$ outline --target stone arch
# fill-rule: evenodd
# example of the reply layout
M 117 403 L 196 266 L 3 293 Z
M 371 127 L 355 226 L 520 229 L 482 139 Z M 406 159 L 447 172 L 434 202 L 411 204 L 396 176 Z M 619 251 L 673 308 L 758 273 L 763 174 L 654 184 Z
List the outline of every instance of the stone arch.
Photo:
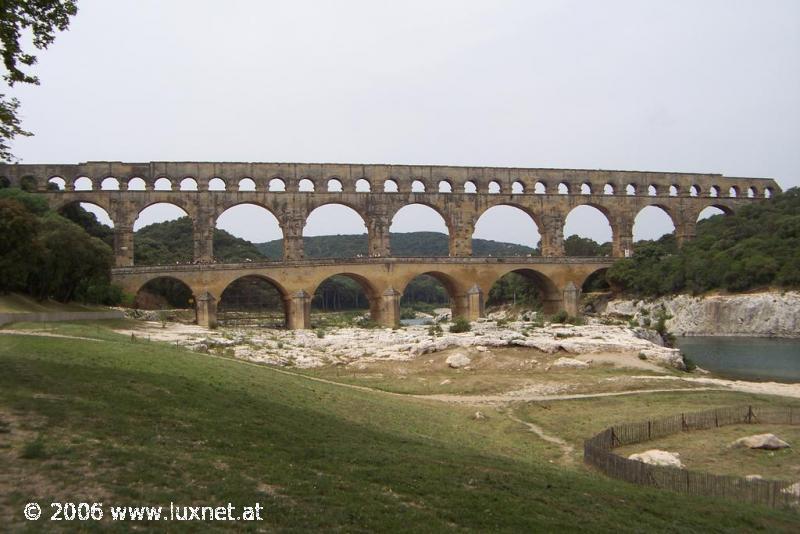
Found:
M 227 184 L 225 180 L 219 177 L 214 177 L 209 180 L 208 185 L 208 191 L 227 191 Z
M 73 190 L 78 191 L 92 191 L 94 188 L 94 184 L 91 178 L 84 176 L 80 176 L 75 179 L 72 184 Z
M 327 192 L 343 192 L 343 186 L 342 181 L 334 177 L 327 180 Z
M 546 194 L 547 192 L 547 186 L 544 182 L 540 181 L 537 181 L 534 185 L 534 193 L 537 194 Z
M 183 205 L 178 202 L 165 202 L 153 201 L 141 207 L 138 211 L 132 226 L 133 232 L 132 247 L 127 252 L 133 260 L 133 264 L 140 265 L 156 264 L 155 258 L 149 258 L 145 255 L 147 250 L 136 244 L 141 240 L 139 231 L 152 224 L 175 221 L 180 227 L 182 232 L 191 232 L 191 238 L 188 243 L 181 242 L 169 244 L 170 263 L 189 263 L 195 258 L 196 248 L 195 237 L 198 233 L 193 217 L 191 207 Z
M 8 178 L 4 176 L 0 176 L 0 189 L 3 189 L 11 187 L 11 182 Z
M 668 192 L 669 196 L 674 197 L 678 196 L 680 192 L 680 188 L 677 184 L 673 184 L 669 186 L 669 190 Z
M 525 192 L 525 188 L 524 184 L 520 181 L 514 181 L 512 184 L 511 189 L 511 193 L 514 194 L 524 194 Z
M 467 288 L 459 282 L 457 278 L 441 271 L 424 271 L 409 274 L 402 278 L 398 289 L 401 294 L 405 292 L 411 282 L 420 276 L 427 275 L 439 282 L 448 294 L 451 303 L 452 317 L 467 317 L 468 312 L 467 307 L 467 297 L 466 299 Z
M 729 187 L 728 192 L 728 196 L 732 198 L 737 198 L 739 195 L 739 188 L 734 185 Z
M 756 187 L 755 186 L 751 186 L 747 188 L 747 192 L 746 193 L 748 198 L 754 198 L 758 196 L 758 191 Z
M 764 198 L 770 198 L 774 195 L 774 191 L 772 187 L 765 187 L 763 191 L 763 194 Z
M 65 211 L 71 206 L 78 205 L 86 211 L 94 215 L 98 222 L 113 229 L 115 227 L 115 223 L 109 212 L 108 204 L 99 198 L 96 200 L 71 200 L 60 204 L 57 211 L 63 215 Z M 71 219 L 69 215 L 66 216 Z
M 566 239 L 573 235 L 577 235 L 579 237 L 591 239 L 601 244 L 608 241 L 613 242 L 614 233 L 614 229 L 611 223 L 612 219 L 611 214 L 605 206 L 593 203 L 582 203 L 572 208 L 564 217 L 563 236 Z M 608 237 L 603 230 L 602 222 L 598 219 L 598 215 L 604 219 L 608 232 Z M 587 219 L 594 219 L 595 222 L 588 222 Z
M 110 190 L 120 190 L 120 182 L 117 178 L 109 176 L 103 179 L 100 184 L 100 189 L 105 191 Z
M 287 291 L 282 285 L 272 278 L 259 273 L 251 273 L 231 279 L 219 293 L 218 310 L 218 317 L 221 324 L 230 323 L 235 324 L 256 318 L 257 324 L 273 326 L 287 326 L 289 322 L 289 295 Z
M 383 316 L 382 311 L 382 306 L 381 293 L 369 279 L 361 275 L 350 272 L 340 272 L 326 276 L 322 279 L 317 281 L 311 291 L 312 296 L 312 309 L 319 307 L 319 297 L 320 289 L 324 288 L 324 284 L 333 278 L 340 277 L 346 278 L 355 282 L 359 285 L 366 298 L 366 304 L 369 310 L 371 320 L 377 323 L 382 323 Z M 327 305 L 322 307 L 327 309 Z
M 652 240 L 659 239 L 664 235 L 674 233 L 676 229 L 675 221 L 670 211 L 666 206 L 659 204 L 650 204 L 640 209 L 634 218 L 632 230 L 633 242 L 648 239 Z
M 565 195 L 569 195 L 571 192 L 569 183 L 565 182 L 560 182 L 557 187 L 558 189 L 558 194 Z
M 372 187 L 370 181 L 365 178 L 359 178 L 355 183 L 355 192 L 370 192 Z
M 170 179 L 162 176 L 156 179 L 152 188 L 156 191 L 172 191 L 173 185 Z
M 252 243 L 262 243 L 279 240 L 281 244 L 277 256 L 268 258 L 274 260 L 283 258 L 283 245 L 284 233 L 279 220 L 273 210 L 266 205 L 259 202 L 249 201 L 242 201 L 222 205 L 223 210 L 216 214 L 213 224 L 215 228 L 226 231 L 235 237 L 241 238 Z M 264 257 L 256 256 L 254 257 L 241 257 L 231 261 L 265 261 Z M 213 242 L 213 250 L 218 250 L 218 239 L 215 232 Z M 239 221 L 247 221 L 246 226 Z
M 711 185 L 709 189 L 708 193 L 710 197 L 712 197 L 716 198 L 720 196 L 720 190 L 719 186 L 715 185 Z
M 314 181 L 306 177 L 301 179 L 298 183 L 298 192 L 314 192 L 316 189 L 316 185 Z
M 452 183 L 448 180 L 440 180 L 438 184 L 438 192 L 441 193 L 452 193 L 453 189 L 453 187 Z
M 411 188 L 411 192 L 414 193 L 422 193 L 426 192 L 426 187 L 425 182 L 419 179 L 416 179 L 412 181 Z
M 62 191 L 66 189 L 66 182 L 63 177 L 58 176 L 54 176 L 48 179 L 48 185 L 53 183 L 58 190 Z
M 614 185 L 610 183 L 606 183 L 603 187 L 603 194 L 606 195 L 613 196 L 615 193 Z
M 700 193 L 700 188 L 696 185 L 691 185 L 689 189 L 689 193 L 690 197 L 698 197 Z
M 303 237 L 330 235 L 362 235 L 366 238 L 355 248 L 357 256 L 368 256 L 369 250 L 368 244 L 370 236 L 367 224 L 367 218 L 359 206 L 347 202 L 329 201 L 314 205 L 307 214 L 302 233 Z M 332 230 L 331 223 L 335 220 L 338 224 L 345 219 L 345 226 L 336 230 Z M 312 258 L 317 257 L 312 250 L 306 250 L 306 258 Z M 338 211 L 334 217 L 329 215 L 325 217 L 324 213 L 332 210 Z
M 240 179 L 238 183 L 238 191 L 253 192 L 257 190 L 256 183 L 252 178 L 248 177 L 243 177 L 245 178 Z
M 487 297 L 491 293 L 492 289 L 502 278 L 511 273 L 515 273 L 524 277 L 533 282 L 539 291 L 541 297 L 542 309 L 544 313 L 551 314 L 556 313 L 561 308 L 562 298 L 561 292 L 552 279 L 538 270 L 527 268 L 512 268 L 503 269 L 496 273 L 494 277 L 490 279 L 485 290 Z
M 435 220 L 442 223 L 447 234 L 452 236 L 452 227 L 449 220 L 437 205 L 427 202 L 419 201 L 396 207 L 392 213 L 391 209 L 388 218 L 390 225 L 390 232 L 409 231 L 429 231 L 442 232 L 441 226 L 433 231 L 429 227 L 438 225 L 432 221 Z M 398 223 L 397 217 L 402 214 L 412 214 L 404 217 L 411 217 L 410 221 L 404 223 L 409 224 L 413 220 L 415 228 L 410 230 L 397 229 L 394 225 Z M 434 212 L 438 218 L 430 219 Z
M 161 275 L 155 274 L 139 286 L 135 293 L 134 302 L 134 308 L 151 309 L 162 309 L 166 307 L 174 309 L 190 309 L 195 303 L 195 293 L 191 285 L 176 275 Z
M 658 189 L 656 185 L 650 184 L 647 189 L 648 196 L 657 196 L 658 194 Z
M 581 184 L 580 189 L 580 193 L 584 195 L 591 195 L 593 192 L 592 188 L 591 183 L 587 182 L 585 182 Z
M 179 184 L 179 191 L 198 191 L 198 184 L 197 180 L 192 177 L 184 177 Z
M 467 180 L 464 184 L 464 193 L 474 194 L 477 193 L 477 186 L 475 182 L 471 180 Z
M 582 293 L 590 293 L 600 291 L 605 291 L 609 289 L 609 285 L 604 278 L 609 268 L 604 267 L 597 269 L 587 275 L 579 285 Z M 589 310 L 593 312 L 597 310 Z
M 27 175 L 20 178 L 19 185 L 20 189 L 30 192 L 34 192 L 38 190 L 38 182 L 36 178 L 29 175 Z
M 474 239 L 488 239 L 498 241 L 509 241 L 536 249 L 541 241 L 541 221 L 533 212 L 521 205 L 509 202 L 504 202 L 490 207 L 483 211 L 476 220 L 472 234 L 473 244 L 472 248 L 473 256 L 487 256 L 476 248 Z M 494 217 L 496 225 L 505 235 L 492 235 L 484 225 L 488 222 L 488 218 Z M 527 239 L 521 239 L 522 236 L 514 236 L 510 232 L 523 229 L 523 234 Z M 513 257 L 521 254 L 508 254 Z
M 399 190 L 398 182 L 393 179 L 386 179 L 384 182 L 383 192 L 388 193 L 397 193 Z
M 490 194 L 498 194 L 502 192 L 502 188 L 500 182 L 496 181 L 497 180 L 493 180 L 491 181 L 490 181 L 487 188 L 487 192 Z
M 626 195 L 630 196 L 634 196 L 638 193 L 636 184 L 630 183 L 625 186 L 625 191 Z
M 269 180 L 268 185 L 268 191 L 273 192 L 286 192 L 286 182 L 282 178 L 278 177 L 274 177 Z
M 716 215 L 729 215 L 733 214 L 733 210 L 730 207 L 723 204 L 712 203 L 705 206 L 698 212 L 696 219 L 698 221 L 709 218 Z

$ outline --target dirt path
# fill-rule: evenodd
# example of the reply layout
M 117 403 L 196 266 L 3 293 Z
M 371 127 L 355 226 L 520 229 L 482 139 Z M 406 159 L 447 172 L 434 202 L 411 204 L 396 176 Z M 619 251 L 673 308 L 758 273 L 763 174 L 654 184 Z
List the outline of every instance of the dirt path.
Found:
M 529 430 L 537 435 L 540 439 L 559 446 L 562 452 L 562 457 L 561 462 L 566 465 L 574 465 L 574 458 L 573 456 L 574 448 L 561 438 L 545 433 L 543 429 L 536 424 L 520 419 L 511 413 L 506 414 L 513 421 L 528 427 Z
M 18 335 L 36 337 L 58 338 L 80 340 L 98 342 L 103 340 L 92 338 L 66 335 L 37 331 L 7 330 L 0 330 L 0 335 Z

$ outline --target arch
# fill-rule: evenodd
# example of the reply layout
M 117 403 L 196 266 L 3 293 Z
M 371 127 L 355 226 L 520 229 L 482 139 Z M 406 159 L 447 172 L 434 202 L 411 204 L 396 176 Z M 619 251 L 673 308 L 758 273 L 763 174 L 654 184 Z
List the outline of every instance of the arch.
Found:
M 438 184 L 438 192 L 441 193 L 451 193 L 452 191 L 452 184 L 450 181 L 446 180 L 441 180 Z
M 524 194 L 525 192 L 525 188 L 523 183 L 519 181 L 516 181 L 512 183 L 511 192 L 513 194 Z
M 487 190 L 489 194 L 497 194 L 501 193 L 502 190 L 501 185 L 498 181 L 493 180 L 489 182 Z
M 137 217 L 133 225 L 134 232 L 152 224 L 174 221 L 183 217 L 188 217 L 188 212 L 183 208 L 177 204 L 168 202 L 154 202 L 138 210 Z
M 462 317 L 466 316 L 466 292 L 465 288 L 461 286 L 456 278 L 446 273 L 439 271 L 424 271 L 426 272 L 415 273 L 408 276 L 401 282 L 400 292 L 402 293 L 401 302 L 401 306 L 410 307 L 417 301 L 419 293 L 418 288 L 426 281 L 430 282 L 432 280 L 436 282 L 443 288 L 447 295 L 452 313 L 452 317 Z
M 411 203 L 403 206 L 392 215 L 390 226 L 390 243 L 393 256 L 403 257 L 410 255 L 404 251 L 407 250 L 407 237 L 399 235 L 411 232 L 425 232 L 439 234 L 450 235 L 448 222 L 443 215 L 437 208 L 423 203 Z M 443 236 L 427 235 L 426 239 L 428 246 L 424 252 L 415 254 L 425 256 L 446 256 L 449 252 L 448 239 Z
M 73 189 L 76 191 L 89 191 L 93 190 L 93 181 L 89 178 L 85 176 L 76 178 L 73 182 Z
M 389 193 L 397 193 L 399 190 L 397 181 L 393 179 L 388 179 L 384 181 L 384 192 Z
M 738 197 L 739 195 L 739 188 L 736 186 L 730 186 L 728 190 L 728 196 L 734 198 Z
M 731 209 L 726 206 L 722 205 L 712 205 L 707 206 L 699 212 L 696 220 L 699 221 L 711 218 L 712 217 L 720 215 L 728 215 L 734 213 Z
M 699 196 L 700 190 L 698 186 L 694 185 L 691 185 L 689 191 L 690 197 L 695 197 Z
M 370 313 L 370 319 L 375 323 L 381 323 L 382 302 L 380 293 L 366 277 L 357 274 L 348 272 L 343 272 L 328 276 L 319 282 L 313 290 L 311 305 L 312 313 L 315 311 L 332 312 L 350 310 L 368 309 Z
M 596 270 L 587 276 L 581 285 L 581 289 L 582 293 L 604 292 L 609 290 L 610 286 L 606 279 L 606 274 L 608 269 L 604 267 Z M 598 311 L 592 308 L 588 310 L 593 312 Z
M 134 177 L 127 181 L 126 189 L 130 191 L 146 191 L 146 183 L 144 179 L 140 177 Z
M 468 193 L 470 194 L 477 193 L 477 187 L 475 183 L 475 182 L 469 180 L 464 183 L 464 193 Z
M 637 193 L 637 189 L 635 184 L 627 184 L 625 188 L 626 195 L 631 196 L 635 196 Z
M 541 239 L 539 228 L 534 215 L 526 209 L 510 204 L 501 204 L 485 210 L 476 221 L 472 236 L 472 246 L 473 256 L 487 257 L 492 256 L 530 256 L 534 254 Z M 521 247 L 515 247 L 506 243 L 512 243 Z M 503 242 L 493 246 L 493 242 Z
M 672 184 L 674 185 L 670 185 L 668 193 L 670 197 L 675 197 L 679 195 L 679 186 Z
M 615 194 L 614 187 L 611 183 L 605 183 L 603 187 L 603 194 L 606 195 L 613 195 Z
M 586 182 L 585 182 L 581 184 L 581 186 L 580 193 L 584 195 L 591 195 L 592 193 L 592 188 L 590 183 Z
M 773 196 L 774 192 L 772 188 L 770 187 L 765 187 L 763 191 L 763 194 L 764 198 L 770 198 Z
M 208 185 L 208 191 L 225 191 L 227 187 L 226 183 L 223 179 L 218 177 L 214 177 L 209 180 Z
M 667 234 L 675 233 L 675 225 L 671 215 L 666 207 L 658 205 L 649 205 L 641 209 L 635 217 L 632 232 L 634 242 L 642 240 L 656 240 Z
M 371 192 L 371 184 L 366 178 L 361 178 L 356 181 L 355 186 L 355 192 Z
M 256 182 L 252 178 L 246 177 L 239 180 L 238 185 L 238 190 L 245 192 L 252 192 L 256 191 Z
M 194 178 L 190 177 L 185 177 L 180 181 L 179 186 L 179 191 L 198 191 L 198 183 Z
M 3 189 L 8 188 L 11 186 L 11 182 L 8 178 L 4 176 L 0 176 L 0 189 Z
M 102 190 L 120 190 L 120 182 L 117 178 L 113 177 L 106 177 L 101 181 L 100 188 Z
M 286 184 L 284 180 L 276 177 L 269 180 L 268 187 L 268 191 L 273 192 L 286 192 Z M 313 189 L 313 183 L 312 185 L 312 191 Z
M 236 278 L 229 282 L 220 294 L 218 306 L 218 322 L 222 325 L 234 326 L 253 325 L 264 327 L 285 327 L 288 323 L 287 291 L 273 279 L 259 274 L 249 274 Z
M 327 181 L 327 192 L 343 192 L 343 187 L 342 182 L 336 178 L 332 178 Z
M 487 305 L 493 305 L 502 304 L 508 295 L 509 281 L 520 282 L 513 278 L 522 277 L 527 283 L 528 287 L 534 287 L 538 292 L 534 299 L 525 299 L 531 304 L 536 304 L 533 309 L 541 308 L 546 313 L 550 314 L 555 313 L 559 310 L 561 302 L 561 294 L 554 282 L 548 276 L 534 269 L 516 269 L 512 268 L 501 272 L 493 281 L 487 293 Z
M 111 229 L 114 229 L 114 222 L 111 218 L 107 209 L 99 204 L 77 200 L 63 204 L 57 209 L 60 214 L 84 227 L 90 235 L 104 239 L 109 245 L 113 245 L 113 235 L 95 226 L 98 223 Z M 86 219 L 86 214 L 74 209 L 80 207 L 94 217 L 94 221 Z
M 342 203 L 327 203 L 318 206 L 309 213 L 306 219 L 302 235 L 306 237 L 338 235 L 347 237 L 338 243 L 337 249 L 341 250 L 347 246 L 348 256 L 368 256 L 368 232 L 365 222 L 365 217 L 353 207 Z M 305 251 L 305 257 L 312 258 L 333 257 L 331 250 L 320 250 L 310 241 Z
M 159 177 L 154 183 L 154 191 L 172 191 L 172 182 L 168 178 L 164 177 Z
M 540 181 L 537 181 L 534 186 L 534 193 L 537 194 L 545 194 L 547 193 L 547 189 L 546 184 Z
M 570 187 L 568 183 L 564 182 L 560 182 L 558 185 L 558 193 L 564 195 L 570 194 Z
M 167 309 L 191 309 L 194 304 L 194 293 L 190 286 L 179 278 L 172 276 L 156 276 L 143 284 L 136 292 L 134 300 L 134 308 L 160 310 Z
M 19 185 L 22 190 L 30 192 L 35 192 L 38 188 L 38 183 L 36 179 L 32 176 L 23 176 L 20 180 Z
M 242 202 L 230 206 L 218 215 L 215 222 L 215 229 L 222 230 L 235 237 L 253 243 L 265 243 L 269 259 L 277 260 L 283 258 L 283 232 L 276 216 L 267 208 L 259 204 L 248 202 Z M 225 256 L 225 261 L 238 262 L 265 261 L 264 253 L 244 248 L 235 243 L 230 243 L 230 238 L 221 232 L 214 232 L 213 247 L 216 256 Z
M 651 184 L 652 185 L 649 185 L 647 190 L 648 192 L 648 196 L 656 196 L 658 195 L 658 191 L 656 186 Z
M 413 180 L 411 188 L 412 193 L 421 193 L 426 191 L 426 187 L 424 182 L 420 180 L 416 179 L 418 180 Z
M 754 198 L 758 195 L 757 188 L 753 186 L 751 186 L 747 188 L 747 197 L 750 198 Z
M 590 239 L 598 244 L 604 244 L 613 240 L 613 233 L 608 212 L 603 207 L 590 204 L 582 204 L 572 209 L 565 218 L 565 222 L 563 232 L 564 237 L 567 238 L 574 235 L 584 239 Z
M 66 182 L 63 178 L 58 176 L 53 176 L 55 177 L 51 177 L 48 181 L 48 184 L 53 184 L 57 189 L 62 191 L 65 190 L 66 186 Z
M 709 196 L 714 197 L 719 197 L 720 195 L 720 189 L 717 185 L 712 185 L 709 189 Z

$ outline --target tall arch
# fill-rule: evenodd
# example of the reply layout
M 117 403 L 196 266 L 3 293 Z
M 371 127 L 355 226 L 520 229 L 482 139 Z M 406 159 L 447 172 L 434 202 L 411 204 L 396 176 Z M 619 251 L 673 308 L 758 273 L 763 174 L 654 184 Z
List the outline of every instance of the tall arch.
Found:
M 708 219 L 715 216 L 720 215 L 728 215 L 732 213 L 731 209 L 723 205 L 709 205 L 702 209 L 698 214 L 697 221 Z
M 382 323 L 382 307 L 381 294 L 368 279 L 363 276 L 348 272 L 342 272 L 327 277 L 318 283 L 314 290 L 311 305 L 311 312 L 331 312 L 361 310 L 369 310 L 371 320 L 376 323 Z M 312 314 L 312 323 L 316 320 Z
M 390 235 L 391 248 L 393 255 L 399 257 L 416 255 L 429 256 L 447 256 L 450 249 L 449 241 L 450 233 L 446 220 L 435 208 L 424 204 L 415 203 L 403 206 L 391 216 Z M 409 239 L 413 239 L 413 243 L 418 252 L 414 253 L 409 249 Z M 410 233 L 425 232 L 425 234 L 413 236 L 401 235 Z
M 306 243 L 305 256 L 309 258 L 336 257 L 349 257 L 368 256 L 368 231 L 364 217 L 355 208 L 339 203 L 328 203 L 317 207 L 311 211 L 306 219 L 302 234 Z M 310 240 L 304 238 L 330 236 L 326 240 L 314 239 Z
M 263 261 L 265 254 L 270 259 L 277 260 L 283 258 L 283 233 L 279 221 L 271 211 L 260 205 L 252 203 L 242 203 L 227 207 L 216 219 L 215 229 L 224 231 L 231 236 L 247 241 L 253 244 L 263 244 L 263 249 L 255 250 L 255 246 L 246 248 L 231 240 L 229 236 L 221 232 L 214 232 L 213 243 L 214 256 L 224 261 L 237 262 Z
M 194 258 L 194 232 L 193 223 L 187 212 L 175 204 L 161 202 L 151 204 L 140 210 L 133 225 L 133 251 L 134 263 L 138 265 L 150 265 L 184 263 L 190 263 Z
M 533 214 L 516 206 L 503 204 L 491 207 L 482 213 L 476 222 L 472 236 L 472 250 L 473 256 L 529 256 L 535 253 L 541 240 L 541 236 L 538 225 Z M 510 246 L 506 243 L 512 243 L 521 247 Z M 527 247 L 526 251 L 523 247 Z
M 659 239 L 665 235 L 674 234 L 675 230 L 675 225 L 670 213 L 666 208 L 656 205 L 651 205 L 643 208 L 638 212 L 634 220 L 633 229 L 633 241 L 648 240 L 654 240 Z
M 138 309 L 160 310 L 167 309 L 191 309 L 194 305 L 195 296 L 190 286 L 178 278 L 170 276 L 158 276 L 147 281 L 136 292 L 133 305 Z
M 597 249 L 597 255 L 601 255 L 602 248 L 596 248 L 592 243 L 582 240 L 590 240 L 599 246 L 613 241 L 613 232 L 608 214 L 598 206 L 584 204 L 575 207 L 566 216 L 563 230 L 565 251 L 567 255 L 578 255 L 570 253 L 573 246 L 584 250 L 587 245 Z

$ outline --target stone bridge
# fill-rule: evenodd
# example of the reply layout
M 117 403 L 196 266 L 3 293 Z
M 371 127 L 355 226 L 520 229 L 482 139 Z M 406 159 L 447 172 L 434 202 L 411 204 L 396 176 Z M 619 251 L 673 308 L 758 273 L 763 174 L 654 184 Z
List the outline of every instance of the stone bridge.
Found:
M 94 204 L 106 210 L 114 225 L 115 279 L 132 292 L 155 276 L 171 276 L 185 281 L 195 293 L 204 323 L 213 323 L 213 303 L 229 282 L 251 273 L 273 281 L 285 297 L 288 325 L 299 328 L 308 326 L 308 301 L 319 282 L 334 274 L 347 274 L 361 283 L 370 298 L 373 317 L 385 324 L 397 323 L 397 302 L 411 276 L 426 273 L 439 277 L 450 293 L 458 314 L 474 317 L 482 315 L 482 300 L 494 280 L 511 270 L 532 273 L 546 297 L 547 307 L 577 312 L 571 296 L 564 300 L 565 290 L 571 295 L 594 270 L 607 267 L 610 260 L 564 258 L 563 234 L 566 217 L 573 208 L 588 204 L 604 214 L 612 229 L 613 257 L 623 257 L 631 254 L 635 216 L 648 205 L 660 208 L 672 219 L 679 244 L 693 237 L 699 213 L 710 205 L 729 213 L 781 190 L 774 180 L 762 178 L 735 178 L 714 174 L 558 169 L 338 164 L 152 162 L 146 163 L 92 162 L 77 164 L 0 164 L 0 186 L 17 186 L 44 194 L 54 210 L 76 202 Z M 214 264 L 213 233 L 219 215 L 240 203 L 264 207 L 277 218 L 283 234 L 284 262 L 234 265 Z M 162 202 L 180 206 L 193 222 L 194 265 L 134 267 L 133 225 L 143 209 Z M 340 262 L 304 260 L 303 229 L 311 211 L 327 204 L 342 204 L 358 212 L 367 227 L 369 258 Z M 540 231 L 542 257 L 509 259 L 472 258 L 472 237 L 477 221 L 486 210 L 502 204 L 519 208 L 531 217 Z M 410 203 L 431 206 L 445 220 L 450 238 L 448 258 L 391 258 L 389 231 L 395 213 Z

